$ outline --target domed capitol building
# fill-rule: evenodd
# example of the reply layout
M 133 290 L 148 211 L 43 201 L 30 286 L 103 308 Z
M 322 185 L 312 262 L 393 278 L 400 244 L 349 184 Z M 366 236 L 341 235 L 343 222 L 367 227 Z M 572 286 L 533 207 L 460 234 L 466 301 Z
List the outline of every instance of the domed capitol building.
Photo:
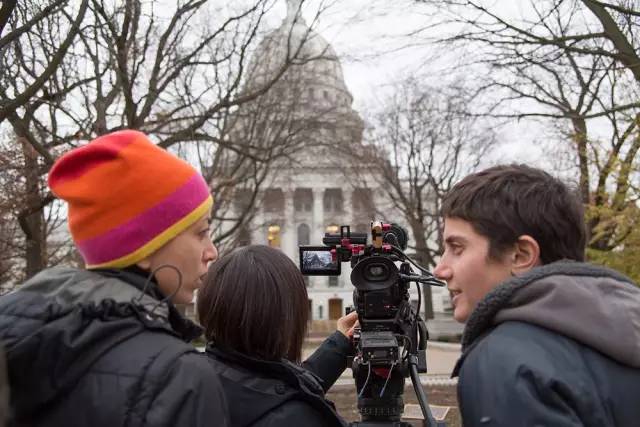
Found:
M 274 85 L 253 106 L 241 107 L 229 121 L 231 137 L 238 137 L 249 128 L 256 130 L 265 138 L 287 138 L 293 148 L 292 154 L 272 168 L 278 173 L 270 177 L 257 212 L 240 232 L 239 244 L 267 244 L 279 248 L 298 264 L 298 245 L 320 245 L 325 232 L 339 233 L 339 225 L 351 225 L 352 231 L 366 232 L 370 221 L 376 219 L 401 222 L 401 218 L 381 193 L 376 191 L 377 185 L 371 174 L 376 171 L 365 167 L 356 168 L 340 153 L 339 146 L 362 147 L 364 122 L 352 106 L 353 98 L 345 83 L 341 64 L 332 46 L 320 35 L 310 28 L 300 14 L 300 1 L 287 0 L 287 15 L 281 25 L 262 40 L 250 62 L 244 91 L 249 92 L 281 75 Z M 353 288 L 350 284 L 350 263 L 343 263 L 341 276 L 310 276 L 306 278 L 313 329 L 335 328 L 335 322 L 352 303 Z M 450 308 L 448 293 L 443 289 L 433 289 L 433 312 L 442 313 Z M 246 109 L 263 112 L 259 123 L 249 123 L 256 119 Z M 411 299 L 417 303 L 417 291 L 412 284 Z M 304 148 L 295 150 L 296 141 L 302 141 Z M 293 56 L 295 61 L 288 67 L 282 67 Z

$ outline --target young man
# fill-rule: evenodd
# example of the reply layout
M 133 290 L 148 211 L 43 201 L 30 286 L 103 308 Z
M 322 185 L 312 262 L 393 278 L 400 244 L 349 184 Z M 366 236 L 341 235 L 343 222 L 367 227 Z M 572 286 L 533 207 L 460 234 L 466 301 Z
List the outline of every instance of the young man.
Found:
M 201 329 L 180 315 L 173 303 L 190 303 L 209 264 L 218 257 L 209 235 L 209 224 L 212 199 L 206 182 L 190 165 L 153 144 L 140 132 L 126 130 L 103 136 L 62 156 L 51 169 L 48 180 L 51 190 L 68 204 L 68 219 L 71 235 L 86 264 L 86 269 L 58 268 L 42 271 L 13 293 L 0 298 L 0 338 L 6 350 L 10 387 L 10 426 L 195 426 L 228 425 L 227 408 L 219 381 L 204 358 L 187 342 L 200 335 Z
M 445 251 L 434 272 L 437 277 L 446 281 L 453 300 L 455 320 L 466 323 L 462 344 L 463 354 L 454 371 L 459 376 L 458 395 L 464 426 L 637 426 L 640 418 L 640 290 L 627 278 L 613 271 L 584 263 L 585 234 L 581 204 L 566 186 L 543 171 L 522 165 L 494 167 L 466 177 L 452 189 L 443 202 Z

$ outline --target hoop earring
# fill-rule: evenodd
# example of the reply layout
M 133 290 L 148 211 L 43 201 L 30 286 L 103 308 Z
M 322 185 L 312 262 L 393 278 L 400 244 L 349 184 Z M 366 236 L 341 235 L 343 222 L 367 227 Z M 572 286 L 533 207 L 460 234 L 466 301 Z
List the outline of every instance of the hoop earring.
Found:
M 178 268 L 172 265 L 168 264 L 163 264 L 158 267 L 150 272 L 145 282 L 145 284 L 139 296 L 132 301 L 135 303 L 139 303 L 144 295 L 145 295 L 149 285 L 153 281 L 151 280 L 157 272 L 164 268 L 168 268 L 172 269 L 177 273 L 178 279 L 178 285 L 174 291 L 170 295 L 166 296 L 161 300 L 156 303 L 151 309 L 150 313 L 153 314 L 156 309 L 162 304 L 173 298 L 177 294 L 181 287 L 182 283 L 182 275 Z

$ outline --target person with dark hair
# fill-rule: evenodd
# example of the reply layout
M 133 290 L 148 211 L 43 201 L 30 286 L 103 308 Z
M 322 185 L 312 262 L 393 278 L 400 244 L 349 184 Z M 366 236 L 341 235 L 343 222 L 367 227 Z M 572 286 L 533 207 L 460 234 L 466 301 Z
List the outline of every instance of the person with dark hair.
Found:
M 458 398 L 464 426 L 637 426 L 640 415 L 640 289 L 628 278 L 614 271 L 583 262 L 586 238 L 582 206 L 575 194 L 560 181 L 541 170 L 523 165 L 506 165 L 493 167 L 468 176 L 455 185 L 443 200 L 444 232 L 444 252 L 434 271 L 435 276 L 446 281 L 452 298 L 455 320 L 466 323 L 462 341 L 462 355 L 452 375 L 459 375 Z
M 308 298 L 302 274 L 291 260 L 279 250 L 266 246 L 253 245 L 237 249 L 210 266 L 207 278 L 198 296 L 197 311 L 208 342 L 206 352 L 225 389 L 231 424 L 235 426 L 344 426 L 344 422 L 337 414 L 332 403 L 323 397 L 346 367 L 347 356 L 354 351 L 350 340 L 357 317 L 356 311 L 338 320 L 338 331 L 331 335 L 309 359 L 300 365 L 301 351 L 308 323 Z
M 48 183 L 53 193 L 67 202 L 71 236 L 87 268 L 51 268 L 38 273 L 16 291 L 0 298 L 0 339 L 6 350 L 10 389 L 10 426 L 193 426 L 229 425 L 221 384 L 205 357 L 187 342 L 201 335 L 202 329 L 182 316 L 173 304 L 190 303 L 210 263 L 218 257 L 209 235 L 210 213 L 213 201 L 208 186 L 200 174 L 187 163 L 155 145 L 141 132 L 125 130 L 105 135 L 67 153 L 57 160 L 48 175 Z

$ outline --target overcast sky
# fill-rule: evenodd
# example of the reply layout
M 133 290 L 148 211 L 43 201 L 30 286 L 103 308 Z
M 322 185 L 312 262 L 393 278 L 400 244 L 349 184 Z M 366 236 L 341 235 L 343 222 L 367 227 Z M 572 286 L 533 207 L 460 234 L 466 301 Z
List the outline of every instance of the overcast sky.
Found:
M 432 11 L 409 0 L 324 0 L 326 9 L 314 27 L 333 47 L 340 57 L 347 86 L 354 96 L 354 107 L 364 118 L 391 89 L 393 84 L 409 76 L 418 74 L 432 85 L 445 80 L 456 58 L 415 37 L 405 36 L 412 31 L 426 26 L 434 20 L 428 14 Z M 549 137 L 549 132 L 538 124 L 522 121 L 502 127 L 499 132 L 499 137 L 503 144 L 498 156 L 501 161 L 516 161 L 544 167 L 547 160 L 538 142 Z M 497 0 L 502 11 L 509 16 L 526 16 L 527 11 L 522 9 L 523 2 L 508 0 Z M 278 26 L 286 14 L 286 0 L 280 0 L 272 10 L 269 25 Z M 303 9 L 303 17 L 310 24 L 321 0 L 307 0 Z M 423 34 L 424 38 L 441 36 L 432 31 Z M 464 77 L 473 78 L 473 73 Z M 456 28 L 446 28 L 452 32 Z M 495 158 L 488 161 L 495 162 Z

